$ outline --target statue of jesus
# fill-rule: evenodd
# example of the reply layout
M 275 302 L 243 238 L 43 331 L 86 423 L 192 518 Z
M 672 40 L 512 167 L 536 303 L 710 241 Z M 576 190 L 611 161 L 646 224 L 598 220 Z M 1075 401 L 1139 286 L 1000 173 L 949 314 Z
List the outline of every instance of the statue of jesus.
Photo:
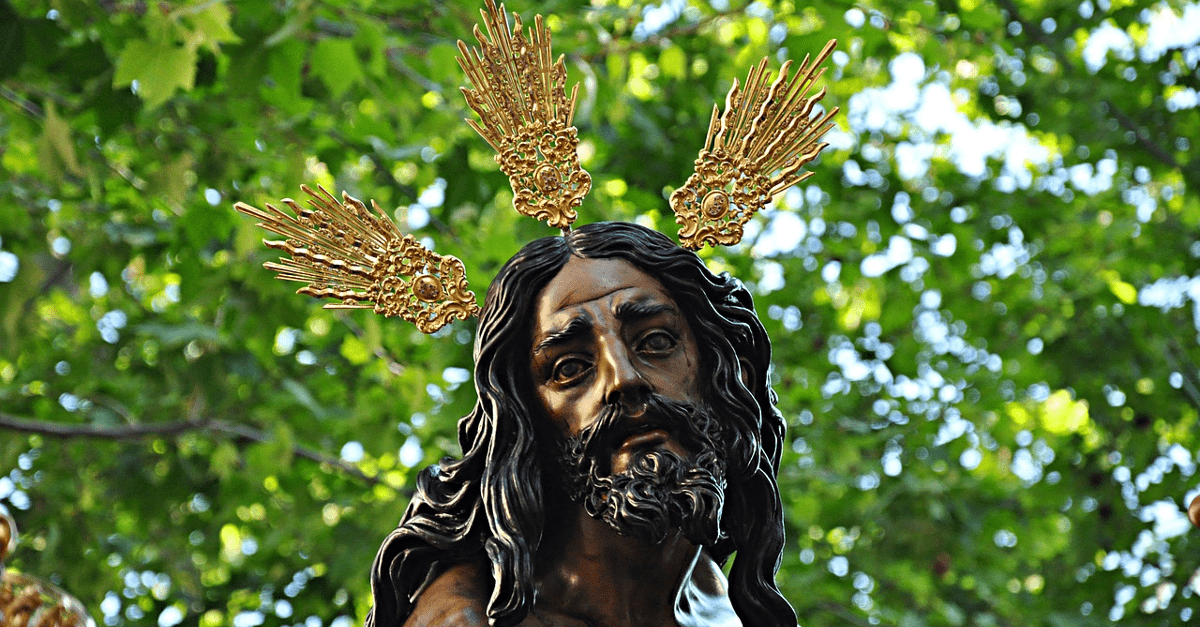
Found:
M 597 223 L 528 244 L 504 266 L 488 290 L 475 345 L 476 408 L 458 423 L 462 459 L 449 458 L 421 472 L 416 493 L 397 528 L 382 545 L 371 572 L 375 604 L 368 627 L 479 625 L 597 626 L 704 625 L 795 625 L 795 614 L 774 583 L 783 545 L 783 520 L 776 480 L 784 426 L 769 384 L 770 345 L 745 286 L 728 275 L 713 275 L 696 255 L 655 231 L 628 223 Z M 728 581 L 722 569 L 735 553 Z

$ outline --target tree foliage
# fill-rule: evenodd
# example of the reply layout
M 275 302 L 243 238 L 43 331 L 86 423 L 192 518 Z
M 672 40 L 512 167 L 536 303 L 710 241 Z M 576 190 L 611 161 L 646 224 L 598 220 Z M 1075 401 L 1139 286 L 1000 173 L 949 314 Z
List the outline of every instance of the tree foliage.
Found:
M 595 187 L 579 218 L 637 220 L 671 231 L 665 198 L 690 172 L 714 103 L 761 56 L 798 59 L 837 37 L 826 100 L 843 111 L 815 175 L 753 221 L 746 243 L 704 256 L 750 284 L 775 345 L 775 380 L 791 441 L 781 473 L 789 536 L 779 580 L 805 625 L 1176 625 L 1200 619 L 1200 550 L 1181 512 L 1198 490 L 1200 360 L 1200 160 L 1196 158 L 1200 5 L 1176 1 L 1058 0 L 828 2 L 633 0 L 514 2 L 526 21 L 543 12 L 581 94 L 575 118 Z M 414 0 L 195 0 L 180 2 L 2 0 L 0 6 L 0 383 L 0 495 L 25 532 L 12 566 L 51 578 L 84 600 L 104 625 L 360 624 L 370 604 L 366 571 L 379 542 L 400 516 L 417 469 L 454 450 L 454 423 L 471 407 L 471 324 L 457 324 L 433 338 L 371 314 L 325 311 L 263 270 L 262 233 L 231 204 L 276 202 L 307 182 L 379 202 L 407 231 L 464 260 L 477 292 L 518 247 L 548 230 L 512 212 L 509 187 L 486 146 L 466 125 L 454 48 L 478 19 L 473 3 Z

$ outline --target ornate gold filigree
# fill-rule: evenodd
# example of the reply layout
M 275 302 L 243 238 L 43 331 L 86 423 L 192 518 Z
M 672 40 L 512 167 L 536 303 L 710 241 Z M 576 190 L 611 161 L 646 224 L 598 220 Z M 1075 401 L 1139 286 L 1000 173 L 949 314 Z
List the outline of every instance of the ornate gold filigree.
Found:
M 794 76 L 788 81 L 790 60 L 783 65 L 776 80 L 768 86 L 765 57 L 750 73 L 743 88 L 735 81 L 727 97 L 725 112 L 718 117 L 719 107 L 714 107 L 706 142 L 695 163 L 696 169 L 683 186 L 672 193 L 669 202 L 681 227 L 679 235 L 682 247 L 697 250 L 706 243 L 714 246 L 735 244 L 743 237 L 743 224 L 777 194 L 807 178 L 812 173 L 796 174 L 800 168 L 814 159 L 829 144 L 817 142 L 833 125 L 829 121 L 837 111 L 836 107 L 821 115 L 813 110 L 825 94 L 825 89 L 810 97 L 807 92 L 825 71 L 820 67 L 837 43 L 831 40 L 811 64 L 807 56 Z
M 591 188 L 591 178 L 579 163 L 577 130 L 572 124 L 578 84 L 573 87 L 569 99 L 565 91 L 566 71 L 562 56 L 552 63 L 551 38 L 539 14 L 535 20 L 535 27 L 522 34 L 520 17 L 514 13 L 514 24 L 510 33 L 504 6 L 497 8 L 493 0 L 486 0 L 487 11 L 481 10 L 488 37 L 475 25 L 474 34 L 480 45 L 480 49 L 470 49 L 459 40 L 459 62 L 475 89 L 461 88 L 467 103 L 480 117 L 480 121 L 466 120 L 497 152 L 495 159 L 509 179 L 514 193 L 513 205 L 520 214 L 546 221 L 551 227 L 567 229 L 577 216 L 576 209 Z
M 268 203 L 266 212 L 241 202 L 234 204 L 237 210 L 260 220 L 258 226 L 288 239 L 281 241 L 263 240 L 268 247 L 289 253 L 291 258 L 281 258 L 280 263 L 267 262 L 263 266 L 278 273 L 276 278 L 309 283 L 296 292 L 319 298 L 339 298 L 342 302 L 325 304 L 330 309 L 370 309 L 385 316 L 397 316 L 416 325 L 422 332 L 433 333 L 455 318 L 463 320 L 479 312 L 475 296 L 468 288 L 463 263 L 455 257 L 435 254 L 417 242 L 413 236 L 401 233 L 392 220 L 373 201 L 374 214 L 360 201 L 344 193 L 340 203 L 324 188 L 319 187 L 319 193 L 306 186 L 301 186 L 312 208 L 302 206 L 290 198 L 281 201 L 295 213 L 294 217 Z
M 459 61 L 473 87 L 461 89 L 468 105 L 480 118 L 466 121 L 498 152 L 494 158 L 509 178 L 517 211 L 568 232 L 591 185 L 591 176 L 580 166 L 577 130 L 572 124 L 578 84 L 567 95 L 564 58 L 552 59 L 551 38 L 539 14 L 533 27 L 523 30 L 518 14 L 510 25 L 504 5 L 487 0 L 482 23 L 473 28 L 479 49 L 458 41 Z M 461 260 L 436 255 L 405 234 L 375 205 L 376 216 L 360 202 L 345 194 L 341 203 L 322 188 L 319 194 L 304 186 L 311 208 L 302 207 L 289 198 L 282 201 L 296 213 L 294 217 L 267 203 L 267 212 L 239 202 L 235 208 L 260 220 L 261 227 L 287 238 L 265 243 L 292 256 L 265 265 L 283 279 L 309 283 L 297 293 L 341 299 L 327 308 L 373 308 L 376 313 L 408 319 L 425 332 L 435 332 L 453 318 L 464 319 L 479 312 L 473 292 L 468 291 Z M 789 80 L 791 61 L 784 64 L 774 82 L 769 81 L 766 57 L 749 74 L 743 87 L 736 80 L 727 97 L 724 112 L 714 105 L 706 142 L 695 162 L 696 172 L 670 197 L 683 247 L 695 250 L 704 245 L 733 245 L 742 239 L 744 224 L 774 196 L 811 175 L 797 173 L 828 145 L 820 142 L 838 108 L 822 113 L 815 110 L 825 91 L 809 95 L 836 43 L 832 40 L 811 63 L 808 56 Z
M 9 515 L 0 510 L 0 627 L 96 627 L 94 622 L 80 601 L 60 588 L 38 577 L 6 569 L 3 562 L 16 543 L 16 524 Z

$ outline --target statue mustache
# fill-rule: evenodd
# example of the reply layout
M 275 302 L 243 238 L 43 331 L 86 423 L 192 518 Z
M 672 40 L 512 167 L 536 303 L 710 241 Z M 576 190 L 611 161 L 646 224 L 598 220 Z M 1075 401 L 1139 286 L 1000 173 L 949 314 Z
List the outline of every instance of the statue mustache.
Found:
M 614 447 L 629 436 L 657 429 L 663 429 L 675 436 L 684 447 L 695 454 L 711 450 L 720 450 L 721 431 L 707 412 L 698 411 L 695 404 L 669 398 L 656 393 L 646 395 L 644 408 L 635 417 L 620 403 L 609 404 L 604 407 L 595 421 L 577 434 L 566 438 L 565 449 L 575 451 L 577 460 L 593 459 L 602 453 L 602 447 Z

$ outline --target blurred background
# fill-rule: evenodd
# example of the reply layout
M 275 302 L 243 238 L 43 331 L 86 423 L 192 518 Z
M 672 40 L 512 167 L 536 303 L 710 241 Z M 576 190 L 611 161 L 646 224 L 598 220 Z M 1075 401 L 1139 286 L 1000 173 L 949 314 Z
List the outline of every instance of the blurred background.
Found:
M 676 232 L 665 198 L 690 175 L 715 102 L 765 54 L 773 68 L 839 40 L 826 77 L 826 105 L 842 108 L 814 175 L 754 218 L 742 245 L 702 253 L 713 270 L 729 271 L 750 285 L 774 343 L 774 382 L 790 432 L 780 477 L 787 512 L 788 544 L 778 581 L 806 626 L 1184 625 L 1200 619 L 1200 535 L 1182 513 L 1200 490 L 1200 344 L 1200 110 L 1200 3 L 1060 0 L 811 2 L 513 0 L 527 24 L 543 13 L 580 94 L 575 119 L 594 184 L 579 221 L 630 220 Z M 264 234 L 231 206 L 300 196 L 301 182 L 377 201 L 405 231 L 464 261 L 479 300 L 498 267 L 526 241 L 555 232 L 512 211 L 510 189 L 487 144 L 467 126 L 455 45 L 479 19 L 476 3 L 417 0 L 0 1 L 0 500 L 23 530 L 8 566 L 49 579 L 82 599 L 102 626 L 360 625 L 370 605 L 368 568 L 380 541 L 400 518 L 418 469 L 456 451 L 454 424 L 472 406 L 472 323 L 457 323 L 433 337 L 367 312 L 330 312 L 260 267 L 278 256 L 260 245 Z

